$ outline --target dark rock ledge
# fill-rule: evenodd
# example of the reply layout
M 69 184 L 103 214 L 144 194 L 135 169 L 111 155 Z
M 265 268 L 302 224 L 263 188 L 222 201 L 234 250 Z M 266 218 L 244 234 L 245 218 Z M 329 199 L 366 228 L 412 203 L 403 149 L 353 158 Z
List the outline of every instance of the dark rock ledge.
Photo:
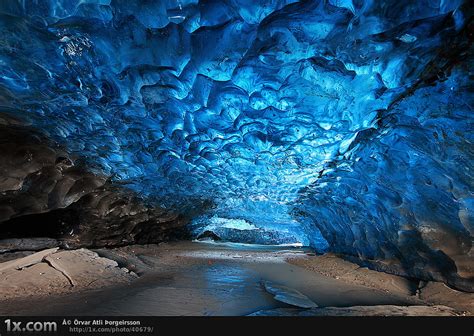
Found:
M 37 250 L 51 246 L 44 240 L 19 240 L 15 238 L 47 237 L 58 240 L 64 248 L 115 246 L 133 243 L 149 243 L 184 237 L 185 233 L 181 228 L 188 222 L 188 216 L 147 204 L 133 192 L 111 182 L 107 177 L 93 172 L 80 164 L 76 165 L 77 158 L 69 156 L 65 149 L 51 142 L 41 133 L 4 114 L 0 114 L 0 151 L 2 158 L 0 162 L 0 236 L 4 239 L 9 239 L 0 248 L 3 252 L 19 250 Z

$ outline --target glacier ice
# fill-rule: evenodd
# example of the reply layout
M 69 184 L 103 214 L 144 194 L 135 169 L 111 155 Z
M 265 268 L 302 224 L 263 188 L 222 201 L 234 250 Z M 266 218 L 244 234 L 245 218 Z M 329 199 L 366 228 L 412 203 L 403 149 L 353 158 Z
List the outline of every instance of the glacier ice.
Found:
M 287 230 L 304 236 L 309 245 L 371 260 L 382 259 L 397 262 L 421 276 L 427 273 L 442 277 L 472 277 L 472 238 L 474 229 L 473 172 L 472 11 L 467 1 L 419 0 L 337 0 L 319 1 L 275 0 L 129 0 L 16 0 L 0 2 L 0 75 L 1 113 L 24 119 L 56 141 L 66 145 L 69 152 L 95 172 L 102 174 L 165 208 L 185 209 L 197 199 L 214 203 L 210 216 L 239 219 L 273 230 Z

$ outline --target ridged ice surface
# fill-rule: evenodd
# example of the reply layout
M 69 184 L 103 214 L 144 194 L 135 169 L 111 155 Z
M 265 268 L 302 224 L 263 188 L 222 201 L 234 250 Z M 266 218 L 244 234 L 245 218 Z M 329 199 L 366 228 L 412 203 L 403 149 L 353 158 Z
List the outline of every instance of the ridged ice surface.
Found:
M 430 249 L 440 249 L 451 256 L 466 256 L 471 248 L 473 227 L 472 69 L 468 66 L 465 28 L 471 17 L 468 2 L 435 0 L 339 0 L 317 1 L 276 0 L 160 0 L 150 1 L 78 0 L 46 1 L 1 1 L 0 85 L 2 110 L 29 120 L 94 168 L 146 196 L 169 206 L 180 206 L 197 197 L 213 201 L 220 216 L 250 219 L 260 216 L 284 223 L 297 217 L 303 227 L 318 228 L 333 249 L 370 258 L 401 258 L 404 233 L 420 235 Z

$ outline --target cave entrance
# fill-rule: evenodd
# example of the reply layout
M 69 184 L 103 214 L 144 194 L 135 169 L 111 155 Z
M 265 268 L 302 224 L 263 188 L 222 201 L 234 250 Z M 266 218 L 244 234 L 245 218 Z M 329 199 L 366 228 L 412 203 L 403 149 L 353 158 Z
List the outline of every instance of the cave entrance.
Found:
M 259 246 L 277 246 L 300 247 L 310 247 L 320 252 L 326 251 L 328 246 L 327 242 L 316 228 L 309 230 L 301 223 L 294 220 L 276 220 L 272 218 L 265 220 L 252 220 L 240 218 L 229 218 L 216 215 L 208 216 L 199 217 L 193 220 L 189 226 L 192 236 L 196 241 L 203 242 L 241 244 Z
M 293 207 L 289 204 L 289 200 L 279 200 L 276 196 L 271 199 L 267 197 L 243 197 L 239 198 L 227 197 L 217 202 L 216 207 L 209 212 L 192 220 L 188 227 L 191 237 L 199 241 L 240 244 L 266 247 L 275 246 L 309 247 L 319 252 L 325 252 L 328 248 L 328 244 L 316 226 L 310 221 L 306 222 L 302 219 L 296 218 L 293 214 Z
M 68 234 L 77 224 L 77 218 L 71 213 L 64 209 L 58 209 L 43 213 L 26 215 L 12 218 L 0 224 L 0 234 L 2 238 L 61 238 Z

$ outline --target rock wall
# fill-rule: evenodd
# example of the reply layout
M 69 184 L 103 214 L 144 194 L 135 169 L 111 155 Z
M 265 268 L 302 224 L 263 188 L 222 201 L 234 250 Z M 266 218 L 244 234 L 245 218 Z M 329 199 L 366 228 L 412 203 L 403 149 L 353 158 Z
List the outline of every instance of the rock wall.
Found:
M 185 235 L 181 229 L 188 221 L 184 215 L 155 206 L 150 206 L 134 192 L 110 182 L 106 176 L 95 174 L 82 165 L 77 166 L 75 158 L 69 156 L 65 150 L 48 139 L 41 133 L 4 114 L 0 114 L 1 123 L 0 128 L 0 233 L 2 238 L 19 237 L 51 237 L 59 239 L 65 247 L 92 246 L 112 246 L 136 243 L 151 243 Z

